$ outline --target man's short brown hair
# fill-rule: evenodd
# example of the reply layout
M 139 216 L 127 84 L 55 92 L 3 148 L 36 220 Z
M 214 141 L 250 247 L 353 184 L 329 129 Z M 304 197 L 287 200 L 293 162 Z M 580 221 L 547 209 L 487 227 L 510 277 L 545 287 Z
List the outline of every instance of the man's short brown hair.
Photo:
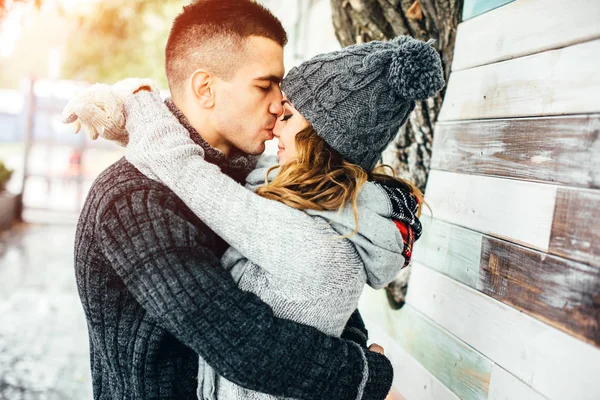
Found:
M 237 69 L 239 57 L 244 48 L 243 43 L 245 38 L 252 36 L 257 36 L 271 39 L 283 47 L 287 42 L 287 35 L 281 23 L 268 9 L 252 0 L 196 0 L 192 4 L 185 6 L 181 14 L 177 16 L 173 23 L 166 47 L 166 73 L 169 85 L 172 93 L 179 90 L 188 77 L 198 68 L 204 68 L 224 79 L 229 79 Z

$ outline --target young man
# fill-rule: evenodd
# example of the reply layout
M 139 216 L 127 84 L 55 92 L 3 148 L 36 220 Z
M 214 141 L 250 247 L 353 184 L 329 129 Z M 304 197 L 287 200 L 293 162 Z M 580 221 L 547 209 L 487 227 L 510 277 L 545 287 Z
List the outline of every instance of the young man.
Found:
M 246 388 L 274 395 L 303 399 L 383 399 L 391 388 L 392 366 L 384 356 L 363 349 L 345 340 L 327 336 L 313 328 L 273 317 L 272 309 L 253 294 L 239 290 L 218 261 L 227 245 L 211 231 L 165 186 L 147 178 L 123 159 L 108 168 L 95 182 L 86 201 L 78 227 L 75 246 L 75 267 L 79 292 L 88 322 L 94 399 L 195 399 L 199 354 L 223 377 Z M 273 137 L 272 129 L 281 110 L 281 94 L 278 83 L 283 77 L 283 48 L 287 39 L 280 22 L 263 7 L 250 0 L 198 0 L 184 10 L 174 22 L 166 50 L 166 71 L 173 99 L 166 104 L 189 131 L 191 138 L 205 149 L 206 159 L 240 182 L 255 165 L 255 155 L 264 152 L 264 142 Z M 366 336 L 359 314 L 354 314 L 344 336 L 366 346 Z

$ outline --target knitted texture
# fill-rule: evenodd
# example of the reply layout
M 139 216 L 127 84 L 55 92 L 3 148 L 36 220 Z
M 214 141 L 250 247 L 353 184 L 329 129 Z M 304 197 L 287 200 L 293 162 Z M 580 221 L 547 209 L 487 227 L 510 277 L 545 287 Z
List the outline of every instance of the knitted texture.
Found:
M 78 288 L 88 324 L 94 399 L 195 399 L 199 354 L 221 375 L 238 385 L 274 395 L 304 399 L 356 399 L 364 380 L 363 399 L 384 399 L 391 385 L 392 374 L 390 362 L 381 355 L 363 351 L 348 342 L 325 335 L 314 328 L 275 317 L 272 310 L 254 294 L 240 290 L 219 261 L 226 247 L 225 243 L 190 211 L 188 207 L 167 187 L 144 176 L 125 160 L 121 160 L 100 175 L 91 188 L 78 224 L 75 245 L 75 270 Z M 198 145 L 204 146 L 199 137 L 192 136 Z M 365 374 L 364 358 L 368 363 L 368 378 Z M 237 168 L 223 164 L 222 169 Z M 207 151 L 207 161 L 213 161 Z
M 415 236 L 415 240 L 419 239 L 422 233 L 422 225 L 417 217 L 418 203 L 415 197 L 403 190 L 397 190 L 397 188 L 391 187 L 388 185 L 379 185 L 380 188 L 386 192 L 390 201 L 390 206 L 393 210 L 392 214 L 392 218 L 398 221 L 405 223 L 413 229 Z
M 380 157 L 382 152 L 397 134 L 399 129 L 406 121 L 415 106 L 415 100 L 424 100 L 440 91 L 445 83 L 441 60 L 436 50 L 428 44 L 406 36 L 402 36 L 387 42 L 374 41 L 368 43 L 350 46 L 338 51 L 319 55 L 291 69 L 283 80 L 281 87 L 296 108 L 311 124 L 319 135 L 345 158 L 368 171 L 373 169 Z
M 351 316 L 341 336 L 343 339 L 350 340 L 356 343 L 362 347 L 367 347 L 368 336 L 368 332 L 366 328 L 365 324 L 360 314 L 357 309 Z
M 219 166 L 222 172 L 237 181 L 242 182 L 246 177 L 256 166 L 258 160 L 258 156 L 250 156 L 237 151 L 233 154 L 227 157 L 220 151 L 209 145 L 206 141 L 202 140 L 200 135 L 185 116 L 173 102 L 169 97 L 164 102 L 173 115 L 178 119 L 179 124 L 183 126 L 190 137 L 197 138 L 195 142 L 200 145 L 206 157 L 211 163 Z M 158 95 L 157 91 L 153 92 Z
M 136 78 L 127 78 L 111 86 L 104 84 L 96 84 L 80 92 L 71 99 L 65 107 L 61 117 L 64 123 L 73 123 L 75 133 L 79 132 L 82 127 L 87 131 L 92 140 L 96 140 L 100 136 L 118 143 L 123 146 L 127 144 L 128 136 L 125 130 L 125 120 L 123 102 L 125 98 L 142 87 L 159 92 L 157 88 L 150 79 Z
M 276 316 L 311 325 L 330 335 L 339 337 L 356 307 L 367 279 L 366 269 L 388 266 L 390 271 L 384 271 L 390 281 L 405 263 L 402 254 L 404 243 L 391 217 L 393 210 L 385 193 L 377 185 L 367 184 L 360 191 L 374 191 L 368 198 L 377 200 L 373 204 L 360 200 L 358 237 L 365 235 L 364 247 L 380 256 L 376 259 L 362 257 L 355 244 L 354 238 L 341 238 L 340 233 L 328 219 L 292 208 L 280 202 L 264 198 L 251 192 L 220 172 L 219 168 L 203 159 L 204 151 L 191 141 L 186 131 L 161 103 L 156 94 L 145 92 L 128 99 L 126 103 L 127 129 L 131 137 L 126 153 L 127 159 L 143 173 L 159 180 L 171 188 L 201 220 L 232 246 L 224 256 L 221 263 L 238 279 L 239 288 L 255 293 L 272 307 Z M 278 398 L 241 387 L 225 378 L 213 379 L 207 371 L 209 362 L 201 361 L 199 381 L 201 397 L 207 399 L 273 399 Z M 341 213 L 342 220 L 348 220 L 347 233 L 351 232 L 355 225 L 353 217 L 345 218 L 349 212 Z M 366 357 L 363 386 L 367 384 L 370 372 Z M 368 206 L 372 210 L 378 209 L 380 213 L 362 214 L 361 209 Z M 385 244 L 389 249 L 375 249 Z M 362 386 L 357 397 L 362 398 Z

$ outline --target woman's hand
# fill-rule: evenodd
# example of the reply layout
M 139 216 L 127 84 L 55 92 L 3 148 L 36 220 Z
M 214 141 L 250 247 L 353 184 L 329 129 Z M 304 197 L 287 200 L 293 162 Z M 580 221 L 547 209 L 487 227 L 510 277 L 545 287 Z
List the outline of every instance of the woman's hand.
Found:
M 406 400 L 393 386 L 390 391 L 386 397 L 385 400 Z M 374 352 L 384 355 L 384 348 L 379 345 L 374 343 L 369 346 L 368 350 Z
M 72 98 L 64 109 L 62 115 L 63 122 L 69 124 L 74 123 L 75 134 L 79 132 L 82 127 L 87 131 L 92 140 L 102 137 L 108 140 L 114 141 L 123 146 L 127 145 L 129 138 L 125 128 L 126 122 L 124 108 L 125 98 L 141 90 L 158 91 L 157 87 L 148 79 L 130 78 L 120 81 L 112 86 L 104 84 L 96 84 L 82 91 Z

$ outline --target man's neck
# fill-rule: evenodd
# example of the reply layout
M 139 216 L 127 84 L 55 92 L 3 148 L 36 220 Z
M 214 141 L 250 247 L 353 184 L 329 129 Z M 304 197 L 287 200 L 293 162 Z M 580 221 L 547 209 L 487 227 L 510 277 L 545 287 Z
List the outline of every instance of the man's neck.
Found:
M 209 162 L 218 165 L 223 172 L 239 182 L 243 182 L 248 174 L 256 165 L 257 157 L 248 155 L 233 151 L 228 156 L 206 140 L 192 124 L 180 108 L 171 99 L 167 99 L 165 103 L 180 123 L 190 134 L 190 138 L 204 150 L 204 158 Z
M 215 130 L 203 123 L 202 118 L 197 118 L 194 113 L 187 109 L 184 102 L 177 100 L 173 97 L 172 101 L 187 119 L 189 123 L 205 142 L 215 149 L 219 150 L 225 157 L 229 157 L 231 155 L 232 151 L 231 145 Z

